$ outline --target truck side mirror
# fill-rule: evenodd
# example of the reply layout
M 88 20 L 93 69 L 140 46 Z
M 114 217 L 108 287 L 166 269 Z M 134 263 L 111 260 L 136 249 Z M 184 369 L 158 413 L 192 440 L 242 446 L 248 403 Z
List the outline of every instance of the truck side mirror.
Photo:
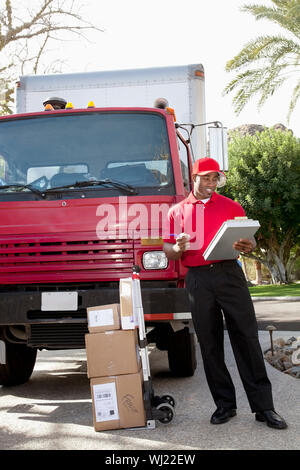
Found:
M 221 170 L 228 171 L 228 162 L 227 139 L 227 129 L 222 126 L 218 127 L 217 126 L 208 128 L 209 132 L 209 153 L 210 157 L 218 161 Z

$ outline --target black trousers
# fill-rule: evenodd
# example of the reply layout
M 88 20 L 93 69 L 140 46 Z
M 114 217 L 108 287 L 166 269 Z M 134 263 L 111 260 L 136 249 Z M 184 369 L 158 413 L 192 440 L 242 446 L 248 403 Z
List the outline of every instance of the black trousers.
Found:
M 212 264 L 212 265 L 189 268 L 186 278 L 186 285 L 189 296 L 194 326 L 200 345 L 204 367 L 208 384 L 217 407 L 230 408 L 236 408 L 236 398 L 234 386 L 224 360 L 224 331 L 223 314 L 225 319 L 230 340 L 238 369 L 252 412 L 264 410 L 274 409 L 272 395 L 271 384 L 267 376 L 264 360 L 258 337 L 258 329 L 253 305 L 243 271 L 235 260 L 230 260 Z

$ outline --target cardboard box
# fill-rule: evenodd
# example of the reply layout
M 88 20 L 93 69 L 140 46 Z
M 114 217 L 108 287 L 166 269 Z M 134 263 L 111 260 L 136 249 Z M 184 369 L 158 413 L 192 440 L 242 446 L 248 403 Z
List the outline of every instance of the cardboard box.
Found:
M 90 333 L 95 333 L 104 331 L 109 330 L 113 330 L 120 329 L 120 304 L 110 304 L 108 305 L 96 306 L 87 308 L 88 329 Z
M 126 331 L 118 330 L 112 330 L 98 333 L 86 334 L 85 336 L 87 359 L 87 369 L 89 378 L 117 375 L 137 373 L 141 366 L 141 361 L 138 343 L 137 330 L 130 330 Z
M 134 314 L 133 304 L 132 291 L 132 278 L 124 278 L 120 280 L 119 286 L 120 300 L 120 310 L 121 328 L 124 330 L 134 329 L 136 325 Z
M 145 426 L 146 421 L 143 397 L 142 374 L 140 372 L 135 374 L 123 375 L 118 376 L 94 378 L 90 380 L 93 409 L 93 417 L 94 427 L 96 431 L 125 428 Z

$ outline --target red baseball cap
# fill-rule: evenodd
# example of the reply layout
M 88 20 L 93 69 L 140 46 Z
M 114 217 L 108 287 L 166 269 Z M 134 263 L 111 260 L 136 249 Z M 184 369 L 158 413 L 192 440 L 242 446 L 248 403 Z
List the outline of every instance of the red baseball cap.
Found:
M 206 157 L 196 160 L 193 166 L 192 174 L 195 175 L 205 175 L 212 172 L 217 172 L 219 176 L 220 181 L 218 185 L 218 187 L 220 187 L 224 185 L 226 181 L 226 176 L 220 169 L 219 163 L 215 160 L 213 158 L 207 157 Z
M 206 157 L 205 158 L 201 158 L 195 161 L 194 165 L 193 166 L 193 174 L 198 174 L 203 175 L 207 174 L 211 172 L 216 172 L 224 175 L 224 173 L 220 171 L 220 167 L 218 162 L 212 158 Z

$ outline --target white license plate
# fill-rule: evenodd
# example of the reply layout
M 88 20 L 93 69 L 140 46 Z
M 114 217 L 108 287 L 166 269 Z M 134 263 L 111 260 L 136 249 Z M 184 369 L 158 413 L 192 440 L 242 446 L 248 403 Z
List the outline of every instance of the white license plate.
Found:
M 78 292 L 43 292 L 41 299 L 41 311 L 77 311 L 78 307 Z

